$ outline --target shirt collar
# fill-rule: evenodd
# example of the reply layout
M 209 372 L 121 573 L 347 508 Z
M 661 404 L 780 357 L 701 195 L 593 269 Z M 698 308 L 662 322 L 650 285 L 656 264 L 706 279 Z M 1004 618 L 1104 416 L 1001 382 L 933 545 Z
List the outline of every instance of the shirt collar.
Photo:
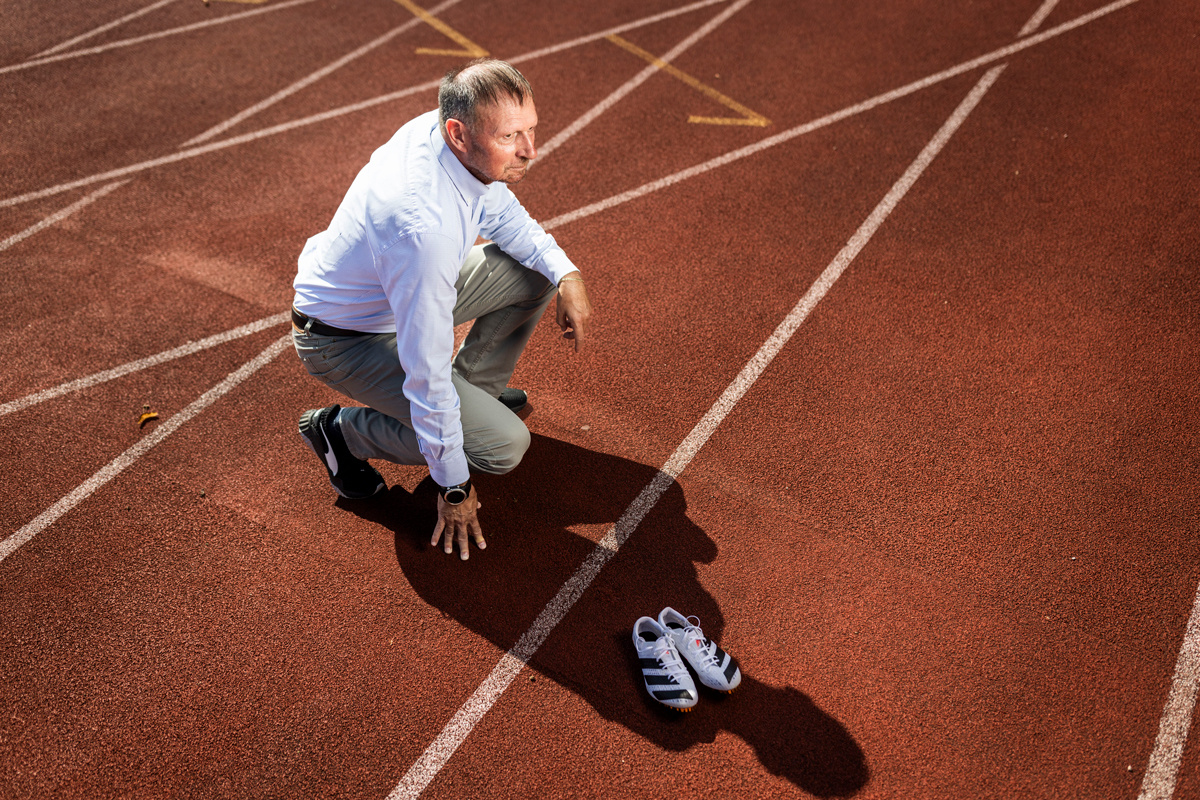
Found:
M 430 135 L 431 144 L 443 169 L 448 175 L 465 203 L 469 204 L 486 194 L 489 190 L 489 186 L 480 181 L 466 169 L 445 141 L 442 135 L 440 127 L 435 120 L 434 127 Z

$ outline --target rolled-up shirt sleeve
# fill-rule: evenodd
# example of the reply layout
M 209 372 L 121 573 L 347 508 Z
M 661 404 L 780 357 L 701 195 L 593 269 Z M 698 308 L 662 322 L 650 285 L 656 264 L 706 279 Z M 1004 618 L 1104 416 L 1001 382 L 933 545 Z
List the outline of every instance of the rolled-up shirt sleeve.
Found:
M 557 285 L 563 276 L 578 270 L 552 236 L 543 229 L 528 213 L 508 187 L 502 184 L 493 184 L 485 199 L 485 212 L 480 231 L 483 236 L 493 241 L 506 253 L 528 268 L 535 270 Z
M 469 478 L 468 463 L 464 452 L 459 399 L 451 381 L 454 338 L 453 329 L 453 312 L 456 300 L 455 282 L 459 274 L 460 242 L 433 232 L 402 237 L 376 259 L 379 278 L 396 320 L 397 354 L 404 373 L 403 391 L 410 404 L 411 422 L 434 481 L 441 486 L 462 484 Z

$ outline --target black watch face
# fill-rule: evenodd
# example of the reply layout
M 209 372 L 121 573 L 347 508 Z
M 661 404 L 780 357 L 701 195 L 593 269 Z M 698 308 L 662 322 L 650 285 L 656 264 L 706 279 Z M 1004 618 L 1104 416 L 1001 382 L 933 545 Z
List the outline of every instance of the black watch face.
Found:
M 446 502 L 452 505 L 457 505 L 462 503 L 467 497 L 467 493 L 460 487 L 453 487 L 445 491 L 443 496 Z

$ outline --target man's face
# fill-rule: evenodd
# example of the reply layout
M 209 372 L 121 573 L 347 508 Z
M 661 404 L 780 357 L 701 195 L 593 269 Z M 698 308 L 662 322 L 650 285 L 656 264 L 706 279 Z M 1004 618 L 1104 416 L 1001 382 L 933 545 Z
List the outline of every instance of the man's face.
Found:
M 466 131 L 467 152 L 463 163 L 473 175 L 484 183 L 499 181 L 515 185 L 525 176 L 530 162 L 537 154 L 534 139 L 537 116 L 533 101 L 529 99 L 519 105 L 507 97 L 495 104 L 478 109 L 475 129 Z

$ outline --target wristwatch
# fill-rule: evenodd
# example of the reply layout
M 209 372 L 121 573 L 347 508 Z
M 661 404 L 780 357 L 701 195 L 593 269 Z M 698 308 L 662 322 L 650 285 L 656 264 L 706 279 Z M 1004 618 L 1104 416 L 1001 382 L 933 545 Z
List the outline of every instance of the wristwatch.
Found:
M 440 495 L 445 502 L 451 505 L 458 505 L 465 501 L 469 495 L 471 490 L 471 485 L 469 477 L 468 480 L 460 484 L 446 487 L 440 487 Z

